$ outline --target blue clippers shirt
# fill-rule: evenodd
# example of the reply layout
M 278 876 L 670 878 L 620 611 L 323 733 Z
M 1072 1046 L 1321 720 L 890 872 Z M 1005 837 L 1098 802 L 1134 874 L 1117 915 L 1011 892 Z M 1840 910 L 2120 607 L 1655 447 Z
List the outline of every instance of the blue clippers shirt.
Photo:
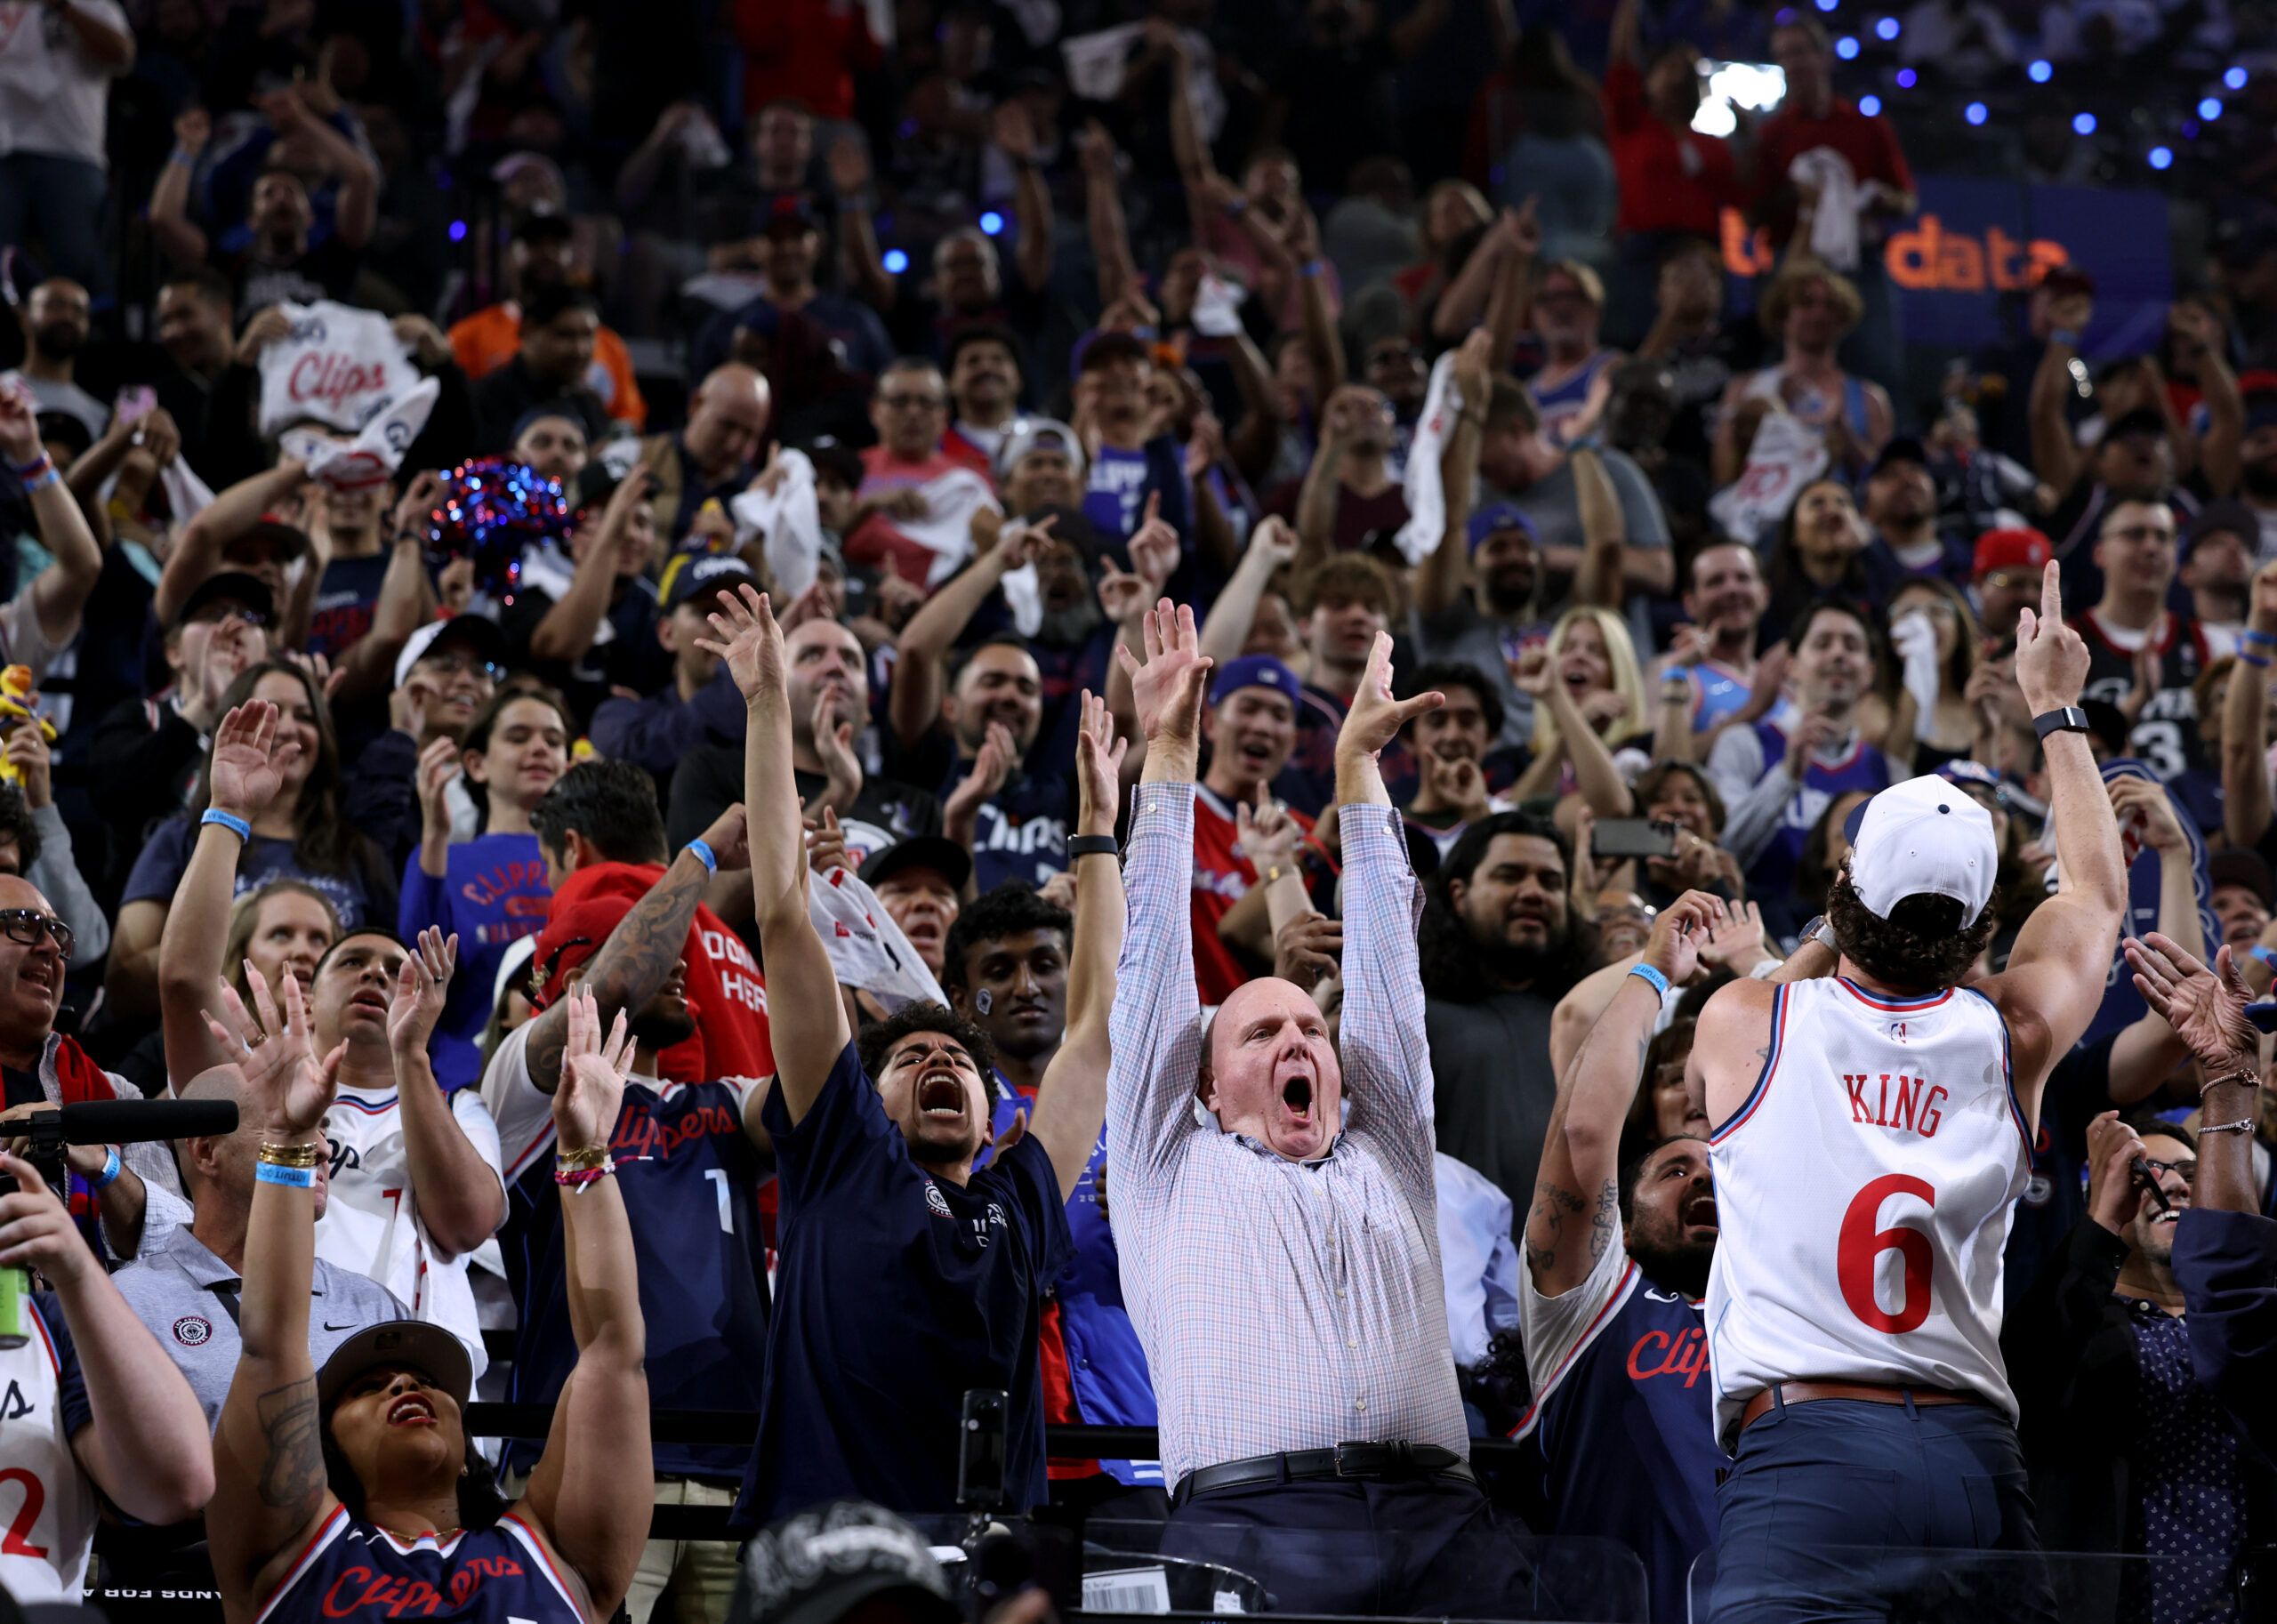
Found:
M 1718 1527 L 1715 1486 L 1728 1463 L 1716 1440 L 1703 1304 L 1653 1284 L 1621 1247 L 1610 1247 L 1586 1281 L 1557 1298 L 1540 1298 L 1526 1270 L 1520 1287 L 1521 1326 L 1535 1399 L 1510 1435 L 1533 1447 L 1551 1533 L 1605 1538 L 1636 1552 L 1647 1568 L 1655 1624 L 1680 1624 L 1688 1618 L 1687 1580 L 1694 1559 L 1713 1546 Z
M 776 1146 L 779 1187 L 776 1291 L 759 1442 L 734 1513 L 737 1528 L 758 1527 L 828 1499 L 865 1499 L 902 1514 L 943 1513 L 954 1508 L 962 1395 L 974 1387 L 1008 1393 L 1006 1489 L 1010 1509 L 1023 1510 L 1046 1499 L 1043 1406 L 1038 1348 L 1042 1298 L 1072 1251 L 1066 1213 L 1047 1152 L 1029 1137 L 960 1187 L 918 1167 L 849 1041 L 805 1116 L 793 1126 L 778 1081 L 770 1084 L 762 1119 Z
M 628 1081 L 609 1148 L 635 1242 L 651 1407 L 659 1410 L 758 1410 L 762 1401 L 767 1327 L 757 1192 L 767 1169 L 743 1127 L 744 1102 L 755 1079 L 681 1084 L 637 1077 Z M 560 1187 L 553 1182 L 551 1100 L 528 1079 L 526 1024 L 503 1042 L 486 1075 L 484 1095 L 500 1130 L 511 1210 L 502 1246 L 514 1297 L 521 1306 L 510 1402 L 553 1403 L 577 1360 L 565 1287 Z M 656 1444 L 656 1472 L 726 1481 L 741 1476 L 752 1456 L 745 1444 Z M 528 1472 L 542 1451 L 538 1439 L 507 1443 L 502 1466 Z
M 477 1044 L 493 1012 L 493 993 L 499 964 L 513 942 L 543 930 L 551 896 L 545 864 L 535 834 L 484 834 L 447 848 L 444 877 L 429 876 L 420 867 L 421 849 L 415 847 L 405 867 L 398 910 L 398 936 L 406 944 L 415 944 L 420 930 L 431 926 L 459 937 L 458 964 L 430 1050 L 439 1083 L 447 1091 L 480 1081 L 484 1064 Z
M 1091 1425 L 1154 1427 L 1159 1416 L 1144 1352 L 1123 1300 L 1116 1243 L 1098 1190 L 1107 1152 L 1104 1128 L 1066 1209 L 1073 1255 L 1051 1287 L 1058 1305 L 1068 1382 L 1082 1422 Z M 1000 1142 L 1016 1119 L 1031 1112 L 1034 1097 L 1018 1091 L 997 1073 L 992 1124 Z M 1102 1471 L 1127 1485 L 1164 1485 L 1160 1460 L 1100 1459 Z
M 1039 888 L 1068 865 L 1066 845 L 1074 799 L 1074 786 L 1064 777 L 1032 773 L 1016 764 L 999 792 L 976 810 L 972 851 L 977 892 L 985 893 L 1010 880 Z M 936 797 L 944 806 L 971 771 L 970 760 L 953 761 Z

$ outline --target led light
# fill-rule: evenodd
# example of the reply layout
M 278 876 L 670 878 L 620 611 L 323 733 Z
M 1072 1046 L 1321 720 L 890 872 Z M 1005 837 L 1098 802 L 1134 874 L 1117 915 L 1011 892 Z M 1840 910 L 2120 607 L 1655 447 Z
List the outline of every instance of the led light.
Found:
M 2224 109 L 2224 103 L 2217 98 L 2209 96 L 2199 102 L 2197 110 L 2201 118 L 2209 122 L 2219 118 Z
M 1858 98 L 1856 105 L 1860 113 L 1869 117 L 1879 115 L 1882 109 L 1882 105 L 1879 97 L 1869 93 Z
M 1985 104 L 1980 101 L 1973 101 L 1965 108 L 1964 116 L 1967 122 L 1973 126 L 1984 125 L 1988 117 L 1988 110 Z
M 1918 76 L 1914 69 L 1908 68 L 1900 69 L 1895 76 L 1895 82 L 1899 89 L 1912 89 L 1918 82 Z
M 898 248 L 887 250 L 881 257 L 882 268 L 889 274 L 897 275 L 906 270 L 909 264 L 908 255 Z
M 2152 148 L 2147 154 L 2147 161 L 2152 169 L 2161 171 L 2168 169 L 2173 162 L 2173 154 L 2168 147 L 2161 145 Z
M 2091 112 L 2083 111 L 2074 116 L 2072 127 L 2076 134 L 2083 136 L 2094 134 L 2098 123 Z
M 1875 32 L 1879 38 L 1885 41 L 1892 41 L 1899 36 L 1902 26 L 1899 20 L 1894 17 L 1882 17 L 1875 24 Z
M 2241 66 L 2233 66 L 2225 72 L 2223 82 L 2225 87 L 2233 91 L 2238 91 L 2245 88 L 2249 81 L 2248 70 Z
M 2050 62 L 2043 59 L 2032 60 L 2026 70 L 2028 78 L 2034 84 L 2046 84 L 2052 78 L 2053 69 Z
M 463 221 L 453 221 L 450 225 L 448 234 L 451 241 L 457 242 L 463 241 L 467 235 L 468 229 L 467 222 Z
M 980 215 L 978 222 L 981 230 L 986 234 L 992 237 L 1001 234 L 1004 228 L 1004 219 L 999 212 L 986 211 Z
M 1836 56 L 1844 60 L 1855 60 L 1860 53 L 1860 44 L 1855 37 L 1845 36 L 1836 39 L 1834 46 Z

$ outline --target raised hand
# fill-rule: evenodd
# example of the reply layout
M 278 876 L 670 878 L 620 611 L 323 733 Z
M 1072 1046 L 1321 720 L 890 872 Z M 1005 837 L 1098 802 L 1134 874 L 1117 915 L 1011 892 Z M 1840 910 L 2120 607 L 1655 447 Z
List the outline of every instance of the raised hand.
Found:
M 2020 610 L 2016 635 L 2016 669 L 2017 680 L 2034 714 L 2077 703 L 2088 671 L 2089 653 L 2082 639 L 2063 620 L 2059 565 L 2052 559 L 2044 569 L 2041 605 L 2037 614 L 2031 608 Z
M 404 961 L 385 1023 L 392 1054 L 406 1055 L 424 1051 L 445 1007 L 451 978 L 455 973 L 459 939 L 455 932 L 447 938 L 438 927 L 424 929 Z
M 1181 550 L 1177 532 L 1169 522 L 1159 518 L 1160 493 L 1149 494 L 1142 523 L 1127 544 L 1135 571 L 1146 583 L 1149 597 L 1161 597 L 1179 561 Z
M 1388 632 L 1379 632 L 1368 660 L 1365 672 L 1340 728 L 1336 748 L 1338 755 L 1360 754 L 1374 758 L 1412 719 L 1444 704 L 1444 695 L 1430 690 L 1404 701 L 1394 699 L 1390 684 L 1390 661 L 1393 641 Z
M 245 1108 L 276 1133 L 300 1135 L 316 1130 L 333 1100 L 343 1042 L 318 1064 L 314 1055 L 307 1008 L 296 977 L 284 977 L 282 1015 L 261 973 L 248 959 L 243 966 L 253 1002 L 253 1014 L 226 981 L 218 983 L 221 1016 L 201 1009 L 213 1037 L 237 1063 L 246 1081 Z
M 1119 569 L 1110 559 L 1104 563 L 1097 591 L 1102 613 L 1109 623 L 1119 627 L 1130 624 L 1144 614 L 1150 597 L 1147 581 L 1138 575 Z
M 1121 768 L 1129 742 L 1116 738 L 1113 720 L 1104 698 L 1085 688 L 1082 694 L 1076 760 L 1079 801 L 1077 834 L 1112 834 L 1118 812 Z
M 1548 703 L 1558 687 L 1552 670 L 1549 649 L 1545 642 L 1535 642 L 1523 647 L 1517 657 L 1508 662 L 1514 686 L 1539 703 Z
M 1434 798 L 1433 804 L 1452 809 L 1468 823 L 1492 814 L 1492 803 L 1485 779 L 1476 761 L 1468 757 L 1444 758 L 1425 753 L 1418 760 L 1423 785 Z
M 1199 652 L 1199 635 L 1190 607 L 1174 606 L 1166 597 L 1143 616 L 1142 631 L 1147 657 L 1143 665 L 1118 641 L 1115 652 L 1131 682 L 1134 702 L 1144 736 L 1151 743 L 1163 742 L 1198 748 L 1200 715 L 1211 660 Z
M 13 1178 L 14 1190 L 0 1197 L 0 1266 L 35 1268 L 51 1282 L 60 1285 L 102 1274 L 102 1266 L 78 1231 L 70 1214 L 38 1170 L 15 1153 L 0 1152 L 0 1173 Z
M 803 820 L 809 868 L 817 874 L 826 876 L 836 869 L 852 869 L 845 835 L 838 822 L 834 809 L 825 807 L 820 822 L 811 819 Z
M 1255 809 L 1247 803 L 1236 801 L 1237 848 L 1261 876 L 1275 868 L 1293 869 L 1301 831 L 1285 805 L 1274 799 L 1265 784 L 1257 785 Z
M 1324 979 L 1340 975 L 1339 957 L 1342 946 L 1341 922 L 1309 910 L 1287 921 L 1275 935 L 1275 975 L 1310 993 Z
M 1673 986 L 1687 982 L 1697 969 L 1704 949 L 1717 934 L 1717 929 L 1726 919 L 1724 900 L 1711 894 L 1697 890 L 1686 892 L 1656 915 L 1643 953 L 1643 961 L 1660 971 Z
M 300 747 L 296 741 L 277 742 L 278 708 L 270 701 L 249 700 L 225 715 L 215 733 L 209 762 L 210 805 L 250 822 L 266 812 L 282 791 L 286 771 L 298 760 Z
M 698 638 L 695 646 L 722 659 L 747 704 L 765 696 L 780 701 L 784 694 L 784 659 L 782 631 L 774 619 L 768 596 L 747 583 L 735 592 L 723 590 L 717 594 L 723 609 L 706 615 L 719 640 Z
M 978 808 L 1002 790 L 1019 753 L 1008 728 L 1001 722 L 991 721 L 986 725 L 983 742 L 977 752 L 970 770 L 941 807 L 945 824 L 953 824 L 961 829 L 977 815 Z
M 610 1144 L 622 1104 L 626 1072 L 634 1049 L 626 1011 L 620 1009 L 604 1039 L 597 1002 L 590 987 L 580 983 L 569 991 L 567 1005 L 567 1031 L 560 1078 L 551 1105 L 559 1149 L 565 1154 L 601 1148 Z
M 41 455 L 43 448 L 36 424 L 36 408 L 28 392 L 19 383 L 0 384 L 0 450 L 19 465 L 31 463 Z
M 1292 526 L 1277 516 L 1267 516 L 1253 528 L 1245 556 L 1258 557 L 1269 573 L 1286 567 L 1294 561 L 1299 549 L 1299 537 Z
M 1698 949 L 1701 961 L 1713 967 L 1731 969 L 1734 974 L 1743 974 L 1766 957 L 1764 921 L 1758 904 L 1725 901 L 1720 904 L 1721 914 L 1714 924 L 1709 939 Z
M 2115 816 L 2123 822 L 2132 816 L 2144 846 L 2163 854 L 2187 852 L 2186 838 L 2167 791 L 2155 781 L 2129 775 L 2107 781 L 2106 789 Z
M 449 785 L 460 776 L 458 741 L 441 736 L 422 749 L 416 767 L 416 787 L 422 815 L 422 838 L 447 840 L 451 820 L 448 796 Z
M 2088 1201 L 2089 1218 L 2110 1232 L 2123 1236 L 2136 1215 L 2147 1191 L 2135 1172 L 2135 1164 L 2144 1158 L 2144 1147 L 2137 1131 L 2120 1120 L 2116 1111 L 2107 1111 L 2092 1119 L 2087 1131 L 2087 1154 L 2089 1180 Z
M 2257 1081 L 2258 1072 L 2258 1035 L 2244 1011 L 2252 997 L 2226 943 L 2218 949 L 2210 968 L 2168 937 L 2155 932 L 2144 938 L 2126 937 L 2122 945 L 2135 985 L 2153 1011 L 2168 1021 L 2212 1080 Z

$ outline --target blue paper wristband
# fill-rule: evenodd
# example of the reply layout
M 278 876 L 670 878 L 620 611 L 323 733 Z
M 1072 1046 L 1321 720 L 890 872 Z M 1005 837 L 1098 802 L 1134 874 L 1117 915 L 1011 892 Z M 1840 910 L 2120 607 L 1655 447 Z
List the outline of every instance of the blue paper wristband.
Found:
M 107 1163 L 101 1173 L 86 1180 L 92 1189 L 100 1191 L 108 1187 L 117 1179 L 123 1170 L 123 1164 L 117 1146 L 107 1146 Z
M 700 839 L 689 840 L 683 849 L 697 856 L 710 872 L 717 873 L 718 863 L 716 855 L 707 842 Z
M 241 840 L 249 841 L 253 832 L 249 822 L 232 814 L 215 808 L 208 808 L 200 818 L 201 824 L 213 824 L 223 827 L 237 834 Z
M 1657 994 L 1664 999 L 1669 992 L 1670 985 L 1666 976 L 1649 964 L 1640 963 L 1631 969 L 1629 975 L 1644 980 L 1653 988 Z
M 315 1169 L 290 1167 L 266 1162 L 257 1162 L 256 1174 L 257 1182 L 308 1189 L 313 1189 L 316 1175 Z

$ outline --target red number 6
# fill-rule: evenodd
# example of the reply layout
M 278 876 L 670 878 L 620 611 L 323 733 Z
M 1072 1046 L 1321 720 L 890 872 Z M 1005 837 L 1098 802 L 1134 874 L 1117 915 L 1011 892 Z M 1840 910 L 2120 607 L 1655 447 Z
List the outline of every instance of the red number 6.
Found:
M 1837 1276 L 1845 1302 L 1860 1321 L 1877 1330 L 1902 1334 L 1919 1327 L 1929 1313 L 1933 1253 L 1929 1237 L 1920 1229 L 1902 1225 L 1877 1230 L 1882 1202 L 1895 1194 L 1912 1195 L 1934 1209 L 1935 1194 L 1929 1183 L 1907 1175 L 1891 1173 L 1865 1185 L 1846 1210 L 1838 1235 Z M 1903 1289 L 1895 1314 L 1885 1313 L 1875 1299 L 1875 1266 L 1881 1253 L 1895 1249 L 1903 1258 Z

